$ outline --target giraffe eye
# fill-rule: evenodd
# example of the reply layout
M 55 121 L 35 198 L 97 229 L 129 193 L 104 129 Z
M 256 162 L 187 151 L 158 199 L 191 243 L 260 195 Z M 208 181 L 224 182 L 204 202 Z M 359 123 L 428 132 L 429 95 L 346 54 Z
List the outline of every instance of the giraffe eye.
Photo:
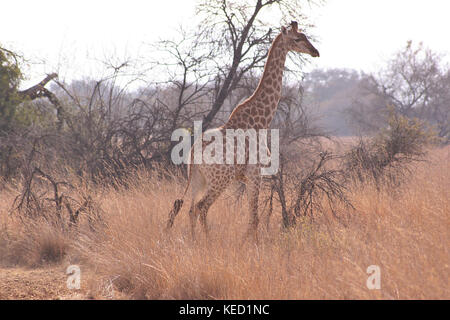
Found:
M 298 42 L 302 40 L 302 38 L 299 38 L 294 40 L 296 42 Z

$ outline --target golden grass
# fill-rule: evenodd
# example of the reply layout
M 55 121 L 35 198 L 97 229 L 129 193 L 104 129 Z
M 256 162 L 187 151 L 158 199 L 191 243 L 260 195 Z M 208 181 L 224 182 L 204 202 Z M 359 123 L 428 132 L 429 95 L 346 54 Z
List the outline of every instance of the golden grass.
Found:
M 450 261 L 449 250 L 450 148 L 434 150 L 428 161 L 417 165 L 412 178 L 398 189 L 377 191 L 372 185 L 354 186 L 349 195 L 356 210 L 340 208 L 347 218 L 345 224 L 328 214 L 317 217 L 314 222 L 305 218 L 296 228 L 286 232 L 281 231 L 279 211 L 275 209 L 269 228 L 265 228 L 262 218 L 259 230 L 259 243 L 242 242 L 248 219 L 246 203 L 236 203 L 228 191 L 211 207 L 208 217 L 211 233 L 209 241 L 204 240 L 201 228 L 197 227 L 197 241 L 191 241 L 188 215 L 189 201 L 183 207 L 170 234 L 163 233 L 165 222 L 174 200 L 183 193 L 184 184 L 152 179 L 143 174 L 128 190 L 102 190 L 96 195 L 104 212 L 103 225 L 95 232 L 85 230 L 76 237 L 67 237 L 55 243 L 70 241 L 72 255 L 76 253 L 82 257 L 83 267 L 93 269 L 96 276 L 89 284 L 97 297 L 105 296 L 105 290 L 112 287 L 116 298 L 183 299 L 450 299 L 448 278 Z M 2 196 L 9 201 L 0 201 L 0 246 L 11 237 L 13 219 L 4 216 L 12 195 Z M 381 290 L 368 290 L 366 268 L 371 265 L 378 265 L 381 269 Z M 0 248 L 0 261 L 13 250 L 11 244 L 8 250 Z M 42 249 L 43 245 L 35 241 L 35 247 Z

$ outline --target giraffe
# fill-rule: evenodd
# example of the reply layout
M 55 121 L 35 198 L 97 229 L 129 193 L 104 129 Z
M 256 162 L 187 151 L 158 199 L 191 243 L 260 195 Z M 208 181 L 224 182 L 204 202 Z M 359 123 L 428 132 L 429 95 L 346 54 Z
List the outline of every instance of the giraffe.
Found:
M 272 42 L 264 68 L 263 74 L 253 94 L 234 109 L 226 123 L 222 126 L 205 132 L 216 130 L 224 134 L 227 129 L 265 129 L 269 128 L 281 96 L 282 80 L 287 53 L 291 51 L 308 54 L 314 57 L 319 57 L 319 52 L 309 41 L 305 35 L 299 31 L 297 22 L 292 21 L 289 27 L 281 27 L 281 31 Z M 201 224 L 207 237 L 208 233 L 206 218 L 208 210 L 226 187 L 234 180 L 242 181 L 246 184 L 249 204 L 250 218 L 247 234 L 252 233 L 257 240 L 258 214 L 258 201 L 261 176 L 258 164 L 249 164 L 247 151 L 246 162 L 242 164 L 195 164 L 191 161 L 188 166 L 188 182 L 182 199 L 177 199 L 169 215 L 166 230 L 171 228 L 178 213 L 183 205 L 184 199 L 190 184 L 192 185 L 192 200 L 189 212 L 192 237 L 195 238 L 195 230 L 196 222 L 199 215 Z M 203 151 L 209 142 L 201 142 Z

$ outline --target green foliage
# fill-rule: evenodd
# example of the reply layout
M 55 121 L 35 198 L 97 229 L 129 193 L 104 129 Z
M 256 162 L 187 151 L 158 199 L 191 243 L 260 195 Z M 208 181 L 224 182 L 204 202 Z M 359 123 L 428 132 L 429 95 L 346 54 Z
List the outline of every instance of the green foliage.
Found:
M 401 157 L 411 158 L 424 156 L 424 146 L 436 141 L 436 133 L 427 127 L 425 122 L 416 118 L 410 118 L 396 113 L 392 107 L 388 107 L 389 115 L 387 121 L 388 126 L 382 129 L 374 138 L 374 145 L 380 154 L 384 154 L 384 166 L 391 162 L 397 160 Z
M 409 170 L 407 166 L 409 163 L 423 160 L 426 153 L 425 148 L 431 144 L 437 142 L 436 133 L 426 126 L 426 123 L 416 118 L 410 118 L 396 113 L 393 107 L 389 107 L 386 127 L 381 129 L 373 138 L 366 140 L 361 139 L 358 145 L 350 150 L 347 155 L 346 166 L 349 173 L 358 180 L 363 182 L 371 178 L 378 185 L 383 182 L 388 182 L 398 184 Z
M 22 100 L 18 92 L 18 87 L 23 77 L 20 68 L 19 57 L 14 53 L 0 47 L 0 132 L 9 130 L 14 119 L 16 111 L 16 107 L 22 102 Z

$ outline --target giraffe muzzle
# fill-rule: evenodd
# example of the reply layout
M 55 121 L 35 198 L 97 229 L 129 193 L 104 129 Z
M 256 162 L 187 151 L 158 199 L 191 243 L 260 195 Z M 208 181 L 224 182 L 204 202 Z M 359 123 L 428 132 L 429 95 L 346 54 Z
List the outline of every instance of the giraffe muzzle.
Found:
M 312 51 L 311 56 L 314 57 L 320 57 L 319 51 L 317 49 L 313 48 L 312 47 Z

